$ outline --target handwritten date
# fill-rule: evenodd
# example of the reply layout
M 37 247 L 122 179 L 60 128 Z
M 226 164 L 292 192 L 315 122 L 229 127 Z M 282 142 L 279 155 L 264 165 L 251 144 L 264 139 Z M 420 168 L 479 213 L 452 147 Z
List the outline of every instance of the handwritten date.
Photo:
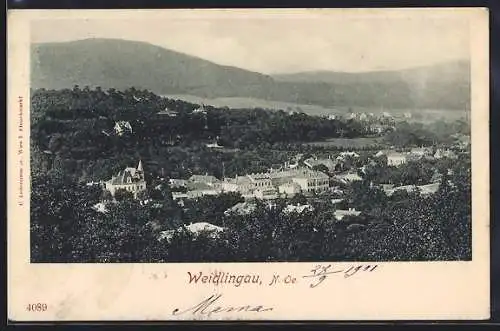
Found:
M 342 268 L 335 269 L 331 263 L 327 265 L 316 265 L 314 268 L 310 270 L 310 274 L 303 276 L 303 278 L 307 278 L 312 279 L 310 286 L 310 288 L 315 288 L 320 284 L 329 276 L 333 274 L 343 274 L 345 279 L 353 276 L 359 272 L 372 272 L 377 269 L 378 265 L 364 265 L 352 266 L 348 268 L 340 269 Z

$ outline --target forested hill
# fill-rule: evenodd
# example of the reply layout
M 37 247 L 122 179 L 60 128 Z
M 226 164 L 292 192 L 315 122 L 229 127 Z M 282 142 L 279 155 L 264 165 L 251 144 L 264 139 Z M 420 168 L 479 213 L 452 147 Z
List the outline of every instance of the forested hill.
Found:
M 81 88 L 76 86 L 72 89 L 56 90 L 31 90 L 31 144 L 32 170 L 44 173 L 50 170 L 57 170 L 81 180 L 99 180 L 110 176 L 128 164 L 133 164 L 140 158 L 147 162 L 150 171 L 163 169 L 163 174 L 174 178 L 190 176 L 192 170 L 202 173 L 208 172 L 220 176 L 223 162 L 228 176 L 250 172 L 259 172 L 268 169 L 272 164 L 271 156 L 260 159 L 251 151 L 258 150 L 282 149 L 290 144 L 298 144 L 335 137 L 358 137 L 364 134 L 362 126 L 353 121 L 332 120 L 300 114 L 288 114 L 282 111 L 270 111 L 259 109 L 228 110 L 206 106 L 206 113 L 193 113 L 197 105 L 158 96 L 146 90 L 128 89 L 124 91 Z M 114 125 L 120 121 L 128 121 L 132 128 L 132 132 L 122 135 L 115 135 Z M 216 141 L 225 149 L 215 151 L 205 146 Z M 236 149 L 244 151 L 237 159 L 234 154 L 224 152 Z M 175 112 L 176 117 L 158 113 L 166 109 Z M 287 159 L 278 159 L 276 163 L 283 163 Z
M 283 82 L 308 83 L 325 83 L 337 86 L 356 86 L 360 88 L 365 87 L 364 91 L 388 89 L 382 93 L 387 95 L 388 103 L 393 96 L 390 90 L 398 86 L 407 86 L 410 91 L 409 95 L 404 95 L 412 100 L 417 108 L 434 108 L 438 106 L 445 108 L 457 108 L 468 109 L 470 101 L 470 63 L 466 61 L 455 61 L 433 65 L 394 71 L 378 71 L 355 73 L 324 71 L 304 72 L 272 76 L 275 80 Z M 376 100 L 380 100 L 381 96 L 373 96 Z
M 325 106 L 351 106 L 400 108 L 464 109 L 469 105 L 469 87 L 470 83 L 468 65 L 459 65 L 453 70 L 441 70 L 437 68 L 419 68 L 408 71 L 379 74 L 377 80 L 373 80 L 373 73 L 363 73 L 354 75 L 338 73 L 335 80 L 321 78 L 316 74 L 304 79 L 304 75 L 284 77 L 273 77 L 233 67 L 223 66 L 201 59 L 142 42 L 107 39 L 89 39 L 73 42 L 37 44 L 32 45 L 32 54 L 31 83 L 33 88 L 59 89 L 70 88 L 75 85 L 93 87 L 112 88 L 123 90 L 133 86 L 160 94 L 188 94 L 207 98 L 228 97 L 249 97 L 261 99 Z M 328 73 L 329 78 L 334 74 Z
M 470 62 L 463 60 L 452 61 L 434 65 L 400 70 L 398 71 L 381 71 L 359 72 L 352 73 L 348 72 L 318 71 L 301 72 L 288 74 L 281 74 L 273 75 L 273 78 L 278 81 L 297 82 L 321 82 L 333 84 L 354 84 L 362 82 L 369 83 L 391 83 L 395 84 L 399 82 L 404 81 L 412 85 L 423 85 L 441 83 L 455 84 L 462 85 L 469 84 L 469 80 Z

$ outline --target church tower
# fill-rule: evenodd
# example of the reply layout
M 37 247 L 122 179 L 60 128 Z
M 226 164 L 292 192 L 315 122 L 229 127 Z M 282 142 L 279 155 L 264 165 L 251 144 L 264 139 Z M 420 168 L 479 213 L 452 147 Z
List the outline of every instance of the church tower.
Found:
M 137 176 L 141 179 L 139 180 L 145 180 L 144 170 L 143 169 L 142 161 L 140 158 L 138 165 L 136 169 Z

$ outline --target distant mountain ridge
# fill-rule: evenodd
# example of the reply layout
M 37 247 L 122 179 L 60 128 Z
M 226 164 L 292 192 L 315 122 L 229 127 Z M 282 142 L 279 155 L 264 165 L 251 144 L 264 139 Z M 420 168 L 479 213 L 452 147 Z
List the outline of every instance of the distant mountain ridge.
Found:
M 353 106 L 395 108 L 463 109 L 468 107 L 470 95 L 470 68 L 467 62 L 454 63 L 397 71 L 359 73 L 317 72 L 291 74 L 270 76 L 230 66 L 222 66 L 200 58 L 173 51 L 147 43 L 134 41 L 110 39 L 87 39 L 72 42 L 32 44 L 31 53 L 31 86 L 35 88 L 58 89 L 71 88 L 75 85 L 83 86 L 122 89 L 133 87 L 150 90 L 158 94 L 186 94 L 207 98 L 246 97 L 277 101 L 333 107 L 338 106 Z
M 427 66 L 423 66 L 393 71 L 387 70 L 360 72 L 340 72 L 321 70 L 323 71 L 312 71 L 293 73 L 273 75 L 273 78 L 278 81 L 311 82 L 321 82 L 335 84 L 352 84 L 360 81 L 369 82 L 398 82 L 402 80 L 412 83 L 419 81 L 425 80 L 437 82 L 444 82 L 455 83 L 460 82 L 465 83 L 468 81 L 467 74 L 470 70 L 470 62 L 463 60 L 456 60 L 458 61 L 446 62 Z

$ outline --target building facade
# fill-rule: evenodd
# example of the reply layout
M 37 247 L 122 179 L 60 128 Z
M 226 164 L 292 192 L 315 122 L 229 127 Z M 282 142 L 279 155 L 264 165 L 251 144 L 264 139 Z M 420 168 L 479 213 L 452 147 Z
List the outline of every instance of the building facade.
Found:
M 281 185 L 278 188 L 278 192 L 283 195 L 288 196 L 293 196 L 301 192 L 301 186 L 295 183 L 286 183 Z
M 329 176 L 321 172 L 304 169 L 301 169 L 295 174 L 291 177 L 291 181 L 299 185 L 303 193 L 311 193 L 315 192 L 317 193 L 327 191 L 329 187 Z
M 396 166 L 396 167 L 406 163 L 407 161 L 407 155 L 400 153 L 390 153 L 392 154 L 387 154 L 387 164 L 390 166 Z
M 105 187 L 114 197 L 116 192 L 116 191 L 121 189 L 129 192 L 133 194 L 134 198 L 137 198 L 137 194 L 142 191 L 146 190 L 146 184 L 143 167 L 142 165 L 142 161 L 140 160 L 136 168 L 128 167 L 121 171 L 116 175 L 112 176 L 112 178 L 105 182 Z
M 225 178 L 221 184 L 221 190 L 227 192 L 239 192 L 246 198 L 274 199 L 281 195 L 292 196 L 301 192 L 305 193 L 322 192 L 329 190 L 329 176 L 321 172 L 303 168 L 297 169 L 277 170 L 266 173 L 251 174 L 243 176 L 237 176 L 233 178 Z
M 132 133 L 132 127 L 129 121 L 119 121 L 115 123 L 114 130 L 116 134 L 120 136 L 126 133 Z

